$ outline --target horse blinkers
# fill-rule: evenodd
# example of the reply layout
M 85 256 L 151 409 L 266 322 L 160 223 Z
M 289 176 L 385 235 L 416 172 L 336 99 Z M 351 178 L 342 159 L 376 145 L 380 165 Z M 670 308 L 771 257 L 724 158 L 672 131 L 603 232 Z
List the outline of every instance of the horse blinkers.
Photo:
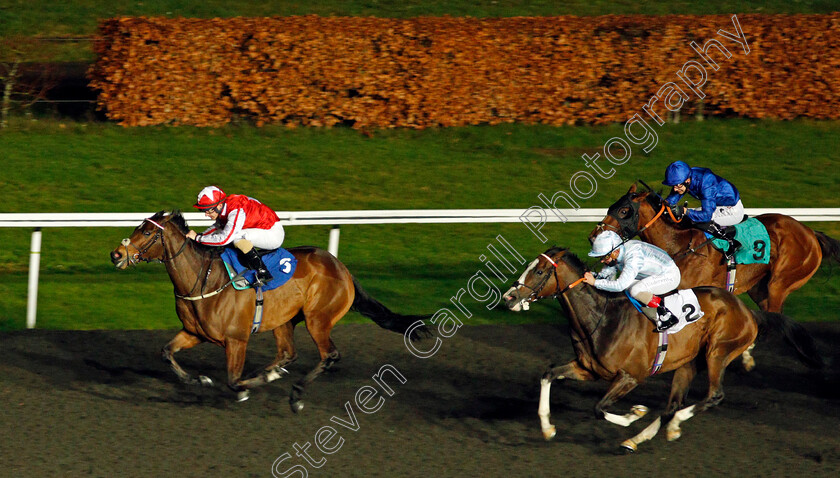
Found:
M 639 216 L 640 204 L 632 200 L 639 195 L 631 193 L 624 196 L 624 198 L 609 208 L 607 214 L 618 222 L 617 232 L 622 239 L 626 240 L 637 235 L 639 228 Z M 603 230 L 602 226 L 608 226 L 600 222 L 598 227 Z M 594 238 L 594 236 L 590 236 L 590 240 Z

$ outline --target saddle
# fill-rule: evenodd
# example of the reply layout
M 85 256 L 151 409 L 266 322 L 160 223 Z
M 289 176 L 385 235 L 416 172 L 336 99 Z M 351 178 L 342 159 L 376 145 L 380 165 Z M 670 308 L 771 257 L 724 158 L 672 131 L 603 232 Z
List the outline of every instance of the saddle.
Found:
M 275 250 L 262 250 L 258 251 L 262 258 L 264 264 L 273 276 L 272 280 L 262 286 L 262 290 L 267 291 L 275 289 L 285 284 L 293 276 L 297 263 L 296 259 L 287 249 L 279 248 Z M 231 247 L 225 247 L 221 255 L 227 271 L 235 289 L 240 290 L 254 287 L 256 280 L 256 272 L 244 266 L 239 257 L 238 250 Z

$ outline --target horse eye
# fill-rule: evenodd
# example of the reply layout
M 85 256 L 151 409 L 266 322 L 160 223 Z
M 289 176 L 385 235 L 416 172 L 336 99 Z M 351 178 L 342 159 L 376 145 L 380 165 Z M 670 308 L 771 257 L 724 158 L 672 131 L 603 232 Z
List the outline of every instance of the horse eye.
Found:
M 144 236 L 148 236 L 152 233 L 149 231 L 145 231 L 143 232 Z
M 541 270 L 539 270 L 535 273 L 538 275 L 542 275 L 543 273 L 543 271 Z

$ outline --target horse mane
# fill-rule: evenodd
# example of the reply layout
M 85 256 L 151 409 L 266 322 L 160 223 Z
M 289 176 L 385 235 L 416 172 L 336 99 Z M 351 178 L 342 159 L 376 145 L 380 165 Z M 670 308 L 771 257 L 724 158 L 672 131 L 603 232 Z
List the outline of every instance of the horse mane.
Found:
M 565 252 L 561 259 L 564 262 L 572 268 L 576 273 L 582 277 L 586 271 L 590 271 L 590 268 L 576 255 L 567 248 L 556 246 L 554 246 L 544 253 L 549 256 L 555 253 L 561 252 Z M 598 295 L 609 300 L 621 300 L 625 299 L 625 294 L 622 292 L 611 292 L 605 291 L 592 287 L 591 289 Z
M 561 252 L 566 252 L 562 257 L 562 260 L 571 267 L 581 276 L 589 269 L 584 262 L 567 248 L 558 246 L 554 246 L 544 253 L 550 257 L 554 254 Z
M 169 222 L 176 226 L 182 234 L 186 235 L 190 230 L 182 213 L 178 208 L 170 212 L 164 211 L 160 211 L 151 218 L 153 220 L 161 220 L 165 217 L 169 217 Z M 198 250 L 202 252 L 208 252 L 216 255 L 220 255 L 224 247 L 209 246 L 193 241 L 193 246 Z

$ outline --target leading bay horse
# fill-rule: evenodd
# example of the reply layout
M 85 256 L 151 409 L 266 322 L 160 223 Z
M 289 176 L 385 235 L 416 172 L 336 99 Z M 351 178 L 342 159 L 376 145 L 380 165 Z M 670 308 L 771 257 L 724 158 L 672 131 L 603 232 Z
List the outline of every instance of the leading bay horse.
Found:
M 605 229 L 613 230 L 626 240 L 638 235 L 642 240 L 664 249 L 675 261 L 681 272 L 680 288 L 703 286 L 724 287 L 727 272 L 722 253 L 709 244 L 701 230 L 686 227 L 673 216 L 663 198 L 651 190 L 638 193 L 635 182 L 623 197 L 610 206 L 607 214 L 589 235 L 590 242 Z M 746 292 L 763 311 L 781 313 L 786 299 L 790 293 L 803 286 L 816 272 L 825 256 L 840 261 L 840 242 L 819 231 L 815 231 L 789 216 L 778 214 L 763 214 L 755 217 L 767 228 L 771 243 L 769 264 L 749 264 L 737 265 L 734 293 L 739 294 Z M 748 371 L 755 365 L 748 351 L 743 355 L 743 364 Z M 759 255 L 766 251 L 756 249 L 755 254 Z
M 627 415 L 618 415 L 608 412 L 609 407 L 649 377 L 657 354 L 658 334 L 654 333 L 649 320 L 631 304 L 624 294 L 603 292 L 580 281 L 587 267 L 577 257 L 566 249 L 553 247 L 532 261 L 522 275 L 504 295 L 506 306 L 513 311 L 526 310 L 531 302 L 546 298 L 557 298 L 567 315 L 576 358 L 564 365 L 548 367 L 542 377 L 538 413 L 544 437 L 549 440 L 555 436 L 556 429 L 550 422 L 550 388 L 553 380 L 566 378 L 585 381 L 602 379 L 610 382 L 608 391 L 595 407 L 596 415 L 616 424 L 627 426 L 647 413 L 647 408 L 636 404 Z M 793 346 L 799 359 L 809 367 L 820 368 L 823 363 L 812 338 L 801 325 L 780 314 L 750 310 L 739 298 L 723 289 L 711 287 L 693 288 L 704 315 L 681 330 L 668 336 L 667 352 L 658 373 L 674 371 L 671 390 L 665 412 L 639 434 L 620 445 L 627 451 L 635 451 L 639 444 L 654 437 L 663 421 L 667 421 L 667 438 L 671 441 L 679 438 L 681 422 L 720 403 L 723 398 L 722 380 L 726 366 L 754 342 L 759 332 L 767 329 L 781 332 L 787 343 Z M 701 356 L 708 368 L 709 386 L 705 400 L 684 408 L 684 401 Z
M 184 327 L 162 350 L 162 356 L 182 382 L 189 384 L 212 385 L 212 381 L 203 375 L 195 379 L 174 360 L 174 353 L 208 341 L 225 349 L 229 387 L 238 394 L 240 401 L 247 398 L 249 389 L 281 378 L 287 371 L 283 368 L 297 359 L 293 338 L 294 326 L 303 320 L 321 355 L 319 364 L 291 388 L 290 405 L 296 413 L 304 407 L 301 398 L 304 387 L 341 358 L 330 336 L 331 328 L 351 309 L 358 311 L 385 329 L 404 334 L 410 330 L 410 340 L 430 335 L 426 326 L 417 323 L 428 316 L 407 316 L 396 314 L 367 294 L 343 264 L 326 251 L 313 247 L 299 247 L 288 249 L 297 258 L 297 267 L 291 279 L 281 287 L 265 292 L 262 321 L 257 332 L 273 331 L 278 353 L 275 359 L 252 377 L 244 380 L 242 374 L 256 306 L 254 289 L 236 290 L 231 283 L 220 255 L 221 249 L 205 246 L 185 238 L 188 230 L 184 217 L 178 210 L 172 213 L 161 211 L 141 223 L 132 234 L 110 253 L 111 261 L 119 270 L 142 261 L 163 262 L 174 286 L 176 312 Z

